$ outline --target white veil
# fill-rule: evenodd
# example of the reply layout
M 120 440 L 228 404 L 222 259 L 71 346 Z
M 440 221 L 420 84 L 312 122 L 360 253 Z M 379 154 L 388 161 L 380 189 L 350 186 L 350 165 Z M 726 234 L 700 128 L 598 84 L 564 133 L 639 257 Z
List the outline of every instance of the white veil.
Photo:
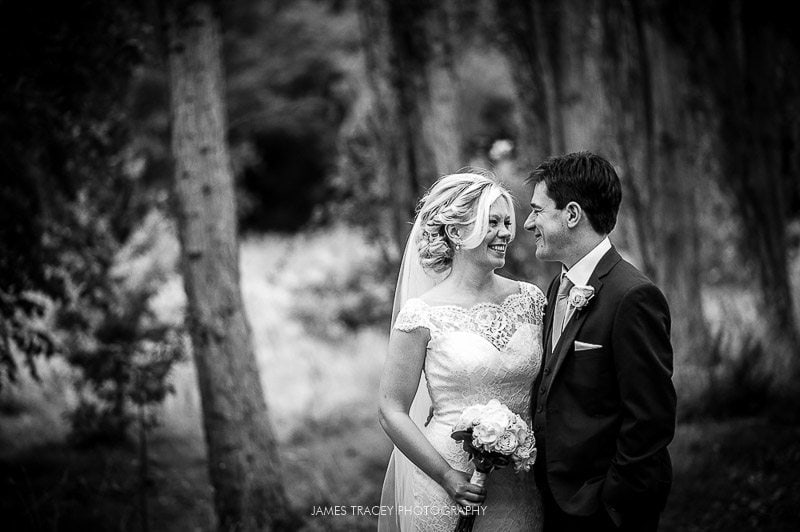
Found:
M 377 529 L 381 532 L 412 530 L 414 493 L 412 489 L 411 476 L 416 466 L 395 447 L 388 464 L 381 497 L 382 510 Z M 447 276 L 449 269 L 436 277 L 429 276 L 421 266 L 417 252 L 417 244 L 421 230 L 420 216 L 417 216 L 406 245 L 397 282 L 392 313 L 391 327 L 393 328 L 398 314 L 408 300 L 421 295 L 430 289 Z M 428 417 L 431 401 L 427 386 L 427 380 L 423 371 L 418 389 L 409 411 L 409 415 L 416 425 L 422 428 Z
M 395 447 L 392 453 L 387 469 L 381 497 L 382 510 L 378 525 L 378 532 L 410 531 L 414 529 L 414 499 L 412 475 L 417 467 Z M 449 268 L 439 274 L 424 269 L 420 263 L 417 246 L 422 230 L 422 208 L 417 215 L 405 248 L 395 293 L 391 324 L 392 330 L 398 314 L 409 299 L 418 297 L 446 278 L 451 273 Z M 491 189 L 479 199 L 474 219 L 475 223 L 469 235 L 465 235 L 461 243 L 463 249 L 469 249 L 479 246 L 485 234 L 491 205 L 500 196 L 507 193 L 495 183 Z M 423 370 L 418 389 L 409 411 L 410 418 L 422 430 L 427 419 L 432 402 L 430 396 L 426 377 Z M 458 184 L 463 175 L 455 174 L 441 179 Z

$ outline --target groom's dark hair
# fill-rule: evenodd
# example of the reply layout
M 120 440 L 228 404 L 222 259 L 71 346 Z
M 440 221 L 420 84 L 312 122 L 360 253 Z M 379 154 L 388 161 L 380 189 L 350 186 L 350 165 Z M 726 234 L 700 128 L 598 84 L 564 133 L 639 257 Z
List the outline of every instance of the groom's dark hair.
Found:
M 588 220 L 595 231 L 602 234 L 609 234 L 615 226 L 622 195 L 619 177 L 611 164 L 601 156 L 585 151 L 548 158 L 532 171 L 526 181 L 534 186 L 542 181 L 546 184 L 548 195 L 555 201 L 557 209 L 562 209 L 571 201 L 578 203 L 587 215 Z

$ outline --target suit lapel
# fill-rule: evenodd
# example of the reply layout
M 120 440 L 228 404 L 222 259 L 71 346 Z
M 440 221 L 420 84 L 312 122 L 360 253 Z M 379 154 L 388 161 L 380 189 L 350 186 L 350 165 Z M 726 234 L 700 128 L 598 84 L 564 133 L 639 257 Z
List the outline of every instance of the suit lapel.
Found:
M 555 299 L 557 295 L 557 282 L 560 276 L 556 276 L 551 282 L 547 291 L 547 302 L 543 322 L 543 332 L 544 330 L 542 358 L 540 366 L 542 368 L 546 367 L 549 357 L 552 356 L 551 351 L 552 349 L 550 332 L 553 319 L 553 312 Z M 537 397 L 539 387 L 542 377 L 542 372 L 538 371 L 533 383 L 533 398 Z
M 550 283 L 547 294 L 547 306 L 545 314 L 544 327 L 544 344 L 543 346 L 545 355 L 548 356 L 552 353 L 552 329 L 555 305 L 558 290 L 557 287 L 559 279 L 561 274 L 559 273 Z
M 562 333 L 557 344 L 553 347 L 552 354 L 556 357 L 553 373 L 554 380 L 575 339 L 583 324 L 594 308 L 602 287 L 602 278 L 609 273 L 612 268 L 622 259 L 619 254 L 613 246 L 601 259 L 587 283 L 594 288 L 594 295 L 586 308 L 573 312 Z

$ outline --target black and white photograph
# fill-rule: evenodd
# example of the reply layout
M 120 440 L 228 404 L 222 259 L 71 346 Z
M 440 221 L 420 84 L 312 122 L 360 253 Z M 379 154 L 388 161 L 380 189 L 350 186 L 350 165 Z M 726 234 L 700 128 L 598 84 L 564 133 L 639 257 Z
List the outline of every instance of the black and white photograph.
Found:
M 0 530 L 11 532 L 614 532 L 793 532 L 800 529 L 800 40 L 792 2 L 737 0 L 0 0 Z

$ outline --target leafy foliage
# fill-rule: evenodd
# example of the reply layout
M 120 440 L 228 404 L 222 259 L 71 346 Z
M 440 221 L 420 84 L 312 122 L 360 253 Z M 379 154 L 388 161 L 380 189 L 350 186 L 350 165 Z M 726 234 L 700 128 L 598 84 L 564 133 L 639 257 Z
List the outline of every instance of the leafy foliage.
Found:
M 37 293 L 54 300 L 63 300 L 68 276 L 93 271 L 73 268 L 83 258 L 94 255 L 100 263 L 109 260 L 107 242 L 98 238 L 97 225 L 108 224 L 108 233 L 115 239 L 124 238 L 131 220 L 125 216 L 131 197 L 131 187 L 120 171 L 120 149 L 126 136 L 120 102 L 131 68 L 141 58 L 135 17 L 123 6 L 92 0 L 65 3 L 43 0 L 0 3 L 0 171 L 4 178 L 0 193 L 0 316 L 4 324 L 0 333 L 0 375 L 13 381 L 16 375 L 15 356 L 22 356 L 33 371 L 35 355 L 53 353 L 56 345 L 50 333 L 35 327 L 35 320 L 45 312 Z M 77 218 L 83 214 L 74 208 L 77 203 L 102 204 L 104 217 L 82 225 Z
M 69 362 L 81 370 L 82 395 L 79 406 L 71 415 L 74 440 L 79 443 L 92 443 L 99 439 L 117 441 L 123 439 L 134 416 L 133 407 L 159 403 L 174 390 L 168 379 L 171 367 L 184 356 L 183 338 L 179 330 L 158 322 L 148 307 L 149 294 L 145 292 L 129 293 L 115 290 L 109 299 L 113 302 L 87 327 L 80 327 L 74 330 L 70 340 Z M 151 417 L 147 423 L 152 424 L 157 421 Z
M 183 352 L 179 331 L 156 321 L 147 306 L 153 285 L 127 286 L 111 274 L 116 255 L 154 199 L 141 184 L 142 171 L 137 169 L 136 141 L 145 137 L 128 127 L 129 84 L 136 68 L 145 58 L 147 28 L 133 4 L 118 4 L 89 0 L 67 3 L 35 0 L 25 3 L 3 3 L 0 7 L 0 59 L 3 68 L 0 78 L 0 164 L 7 179 L 0 191 L 3 251 L 0 255 L 0 372 L 13 381 L 17 373 L 16 359 L 21 356 L 36 377 L 35 356 L 60 352 L 80 370 L 81 404 L 71 417 L 77 440 L 88 441 L 100 434 L 116 440 L 123 436 L 131 417 L 130 406 L 160 402 L 169 391 L 166 374 Z

